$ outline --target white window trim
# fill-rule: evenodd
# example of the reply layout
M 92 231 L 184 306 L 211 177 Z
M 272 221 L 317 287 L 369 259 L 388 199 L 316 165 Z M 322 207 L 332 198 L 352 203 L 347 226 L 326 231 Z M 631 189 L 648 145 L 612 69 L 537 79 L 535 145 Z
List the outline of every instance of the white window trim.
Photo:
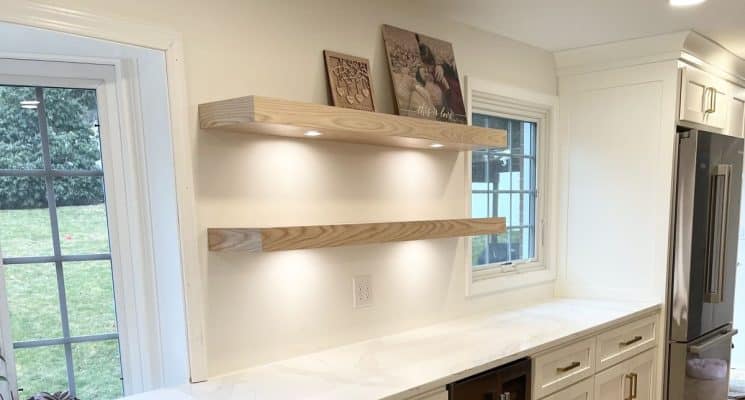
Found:
M 472 123 L 471 118 L 473 113 L 477 113 L 534 122 L 538 123 L 537 142 L 537 182 L 538 198 L 536 206 L 536 256 L 535 261 L 519 263 L 506 267 L 499 264 L 494 264 L 472 268 L 472 239 L 465 239 L 466 295 L 470 297 L 554 281 L 556 277 L 556 268 L 553 256 L 554 252 L 553 227 L 552 218 L 555 206 L 553 188 L 556 177 L 552 165 L 555 159 L 558 97 L 535 92 L 507 85 L 466 77 L 465 81 L 468 122 Z M 471 193 L 472 153 L 467 151 L 465 158 L 466 184 L 465 190 L 467 194 L 466 211 L 467 215 L 471 216 Z
M 174 160 L 178 201 L 178 216 L 181 259 L 183 274 L 182 284 L 185 292 L 190 378 L 192 382 L 204 381 L 208 378 L 204 312 L 205 286 L 205 272 L 202 266 L 206 264 L 206 253 L 196 245 L 205 241 L 198 233 L 194 186 L 192 143 L 193 137 L 189 120 L 189 103 L 186 91 L 186 85 L 183 40 L 180 33 L 154 26 L 130 21 L 119 17 L 27 1 L 3 2 L 3 12 L 0 16 L 1 21 L 120 43 L 160 50 L 165 53 L 168 80 L 167 85 Z
M 113 245 L 111 251 L 120 349 L 125 393 L 129 394 L 160 386 L 163 379 L 164 362 L 162 355 L 160 319 L 157 303 L 157 292 L 153 286 L 156 280 L 155 263 L 151 247 L 152 239 L 147 178 L 142 165 L 143 157 L 137 145 L 138 135 L 123 135 L 122 132 L 141 132 L 143 128 L 132 126 L 139 118 L 121 118 L 121 113 L 137 115 L 137 111 L 121 108 L 123 104 L 136 104 L 136 89 L 123 83 L 137 80 L 135 70 L 124 66 L 117 60 L 96 60 L 95 64 L 83 62 L 91 60 L 78 59 L 73 62 L 57 62 L 3 58 L 0 53 L 0 64 L 5 74 L 0 74 L 0 84 L 16 84 L 32 86 L 67 86 L 96 90 L 99 107 L 99 118 L 102 130 L 101 143 L 110 241 Z M 17 391 L 14 358 L 11 354 L 9 361 L 13 390 Z M 131 79 L 122 79 L 123 75 Z

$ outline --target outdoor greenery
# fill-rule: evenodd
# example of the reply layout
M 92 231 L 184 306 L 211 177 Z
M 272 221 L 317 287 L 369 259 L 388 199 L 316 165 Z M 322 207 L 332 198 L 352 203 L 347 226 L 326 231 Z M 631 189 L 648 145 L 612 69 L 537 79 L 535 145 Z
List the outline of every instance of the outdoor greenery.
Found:
M 14 341 L 57 338 L 62 336 L 55 264 L 6 265 L 6 277 L 11 318 L 11 331 Z M 76 336 L 117 332 L 110 261 L 65 262 L 64 276 L 71 335 Z M 72 345 L 74 369 L 77 386 L 76 396 L 82 400 L 116 398 L 121 396 L 120 366 L 118 341 L 112 340 Z M 108 252 L 105 206 L 99 205 L 62 207 L 58 209 L 63 254 L 86 254 Z M 0 243 L 5 251 L 15 254 L 32 255 L 47 254 L 51 248 L 48 209 L 27 209 L 23 210 L 0 210 Z M 15 350 L 19 384 L 26 396 L 41 391 L 58 391 L 67 389 L 67 376 L 64 352 L 62 345 L 36 348 Z
M 94 90 L 75 89 L 43 88 L 43 94 L 48 130 L 51 166 L 56 170 L 101 170 L 100 149 L 97 125 L 96 96 Z M 44 169 L 38 110 L 33 108 L 21 108 L 21 101 L 39 101 L 35 88 L 25 87 L 0 86 L 0 169 Z M 47 203 L 43 179 L 29 177 L 3 177 L 0 181 L 0 205 L 7 209 L 28 209 L 45 207 Z M 98 180 L 85 177 L 55 178 L 53 183 L 57 205 L 79 205 L 98 204 L 103 196 L 103 187 Z

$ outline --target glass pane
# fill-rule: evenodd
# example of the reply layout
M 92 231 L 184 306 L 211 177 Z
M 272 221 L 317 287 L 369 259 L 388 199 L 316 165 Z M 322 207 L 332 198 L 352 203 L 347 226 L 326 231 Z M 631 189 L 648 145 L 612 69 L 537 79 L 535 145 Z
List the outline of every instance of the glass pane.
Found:
M 76 384 L 76 396 L 82 400 L 94 399 L 101 400 L 118 398 L 122 396 L 121 366 L 120 361 L 119 345 L 117 340 L 72 344 L 73 361 Z
M 110 261 L 68 262 L 63 264 L 69 319 L 70 331 L 72 336 L 94 335 L 117 332 L 112 273 Z
M 512 217 L 511 206 L 511 195 L 508 193 L 498 193 L 494 195 L 496 199 L 494 206 L 493 216 L 498 217 L 502 217 L 506 218 L 506 225 L 509 226 L 518 224 L 520 222 L 515 222 Z
M 49 256 L 53 254 L 51 227 L 46 195 L 46 188 L 44 178 L 34 177 L 13 177 L 5 176 L 0 178 L 0 247 L 4 257 L 37 256 Z
M 525 259 L 531 259 L 535 257 L 535 242 L 533 238 L 535 237 L 535 229 L 531 227 L 532 228 L 523 229 L 523 247 L 522 251 Z
M 517 228 L 508 229 L 510 244 L 509 248 L 510 260 L 520 260 L 524 259 L 523 256 L 523 229 Z
M 491 206 L 490 208 L 491 201 L 490 203 L 489 199 L 493 194 L 485 193 L 472 193 L 472 208 L 471 213 L 473 218 L 486 218 L 490 216 Z
M 509 256 L 508 233 L 503 233 L 505 234 L 492 235 L 489 237 L 488 250 L 488 258 L 489 263 L 501 263 L 506 262 L 510 260 Z
M 520 194 L 521 202 L 521 225 L 535 225 L 535 197 L 532 193 Z
M 472 154 L 472 190 L 489 190 L 487 178 L 488 173 L 487 168 L 489 155 L 488 155 L 487 151 L 474 151 Z
M 531 158 L 524 158 L 520 161 L 521 165 L 521 171 L 523 171 L 521 178 L 521 184 L 518 186 L 516 186 L 516 190 L 534 190 L 536 185 L 535 176 L 535 160 Z
M 472 265 L 482 265 L 487 263 L 486 255 L 488 236 L 476 236 L 472 238 Z
M 489 163 L 490 167 L 489 176 L 490 174 L 490 180 L 497 189 L 498 190 L 510 190 L 510 171 L 511 165 L 509 157 L 497 156 L 492 155 Z
M 47 119 L 52 167 L 56 169 L 77 170 L 101 170 L 101 156 L 96 97 L 96 90 L 86 89 L 52 88 L 44 88 L 44 103 Z
M 5 266 L 6 282 L 11 324 L 11 330 L 14 341 L 18 342 L 39 339 L 57 338 L 62 336 L 59 300 L 55 264 L 21 264 Z
M 52 346 L 32 348 L 14 350 L 18 375 L 18 386 L 23 389 L 23 399 L 40 392 L 53 392 L 68 390 L 66 363 L 63 346 L 58 345 Z
M 509 143 L 511 150 L 511 154 L 524 154 L 524 145 L 523 138 L 524 134 L 523 131 L 524 125 L 521 121 L 509 120 L 508 125 L 508 129 Z
M 39 131 L 38 120 L 37 100 L 34 88 L 28 87 L 0 86 L 0 155 L 0 169 L 43 169 L 43 163 L 41 144 L 41 139 Z
M 54 189 L 57 206 L 61 251 L 65 255 L 73 255 L 109 253 L 109 241 L 104 194 L 103 177 L 62 177 L 54 179 Z
M 536 149 L 537 127 L 537 123 L 526 123 L 525 134 L 523 138 L 523 146 L 525 155 L 534 156 L 536 155 Z

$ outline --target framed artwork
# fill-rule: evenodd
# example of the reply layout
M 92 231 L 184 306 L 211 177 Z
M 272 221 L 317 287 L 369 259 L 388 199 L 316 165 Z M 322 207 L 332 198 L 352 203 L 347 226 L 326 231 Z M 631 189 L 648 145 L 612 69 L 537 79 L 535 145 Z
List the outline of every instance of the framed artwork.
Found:
M 400 115 L 465 124 L 467 120 L 461 86 L 456 66 L 452 45 L 448 42 L 384 24 L 383 35 L 398 113 Z
M 369 111 L 375 111 L 370 75 L 369 61 L 366 59 L 343 54 L 327 50 L 324 50 L 324 56 L 328 79 L 331 102 L 333 106 Z

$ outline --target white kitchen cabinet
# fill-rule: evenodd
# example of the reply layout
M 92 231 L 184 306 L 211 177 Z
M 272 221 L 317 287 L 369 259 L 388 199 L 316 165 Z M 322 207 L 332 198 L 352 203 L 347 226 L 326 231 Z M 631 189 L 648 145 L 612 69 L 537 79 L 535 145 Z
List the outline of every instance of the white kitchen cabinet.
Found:
M 544 400 L 594 400 L 594 378 L 590 378 L 586 380 L 576 384 L 561 391 L 545 398 Z
M 732 94 L 730 103 L 730 107 L 728 115 L 729 122 L 728 125 L 727 133 L 734 136 L 745 137 L 745 89 L 738 86 L 732 85 Z
M 601 370 L 640 353 L 655 346 L 658 340 L 657 325 L 657 316 L 653 316 L 615 329 L 602 334 L 597 337 L 597 368 Z
M 691 122 L 720 129 L 728 129 L 728 114 L 730 110 L 730 84 L 707 73 L 691 67 L 683 67 L 681 71 L 680 114 L 679 119 L 685 122 Z
M 656 371 L 656 350 L 649 350 L 626 361 L 610 368 L 596 375 L 594 387 L 594 400 L 655 400 L 654 393 L 655 388 L 654 379 Z
M 595 357 L 596 339 L 593 337 L 580 342 L 564 346 L 560 349 L 541 354 L 535 357 L 533 361 L 533 394 L 535 398 L 540 398 L 592 376 L 595 372 Z

